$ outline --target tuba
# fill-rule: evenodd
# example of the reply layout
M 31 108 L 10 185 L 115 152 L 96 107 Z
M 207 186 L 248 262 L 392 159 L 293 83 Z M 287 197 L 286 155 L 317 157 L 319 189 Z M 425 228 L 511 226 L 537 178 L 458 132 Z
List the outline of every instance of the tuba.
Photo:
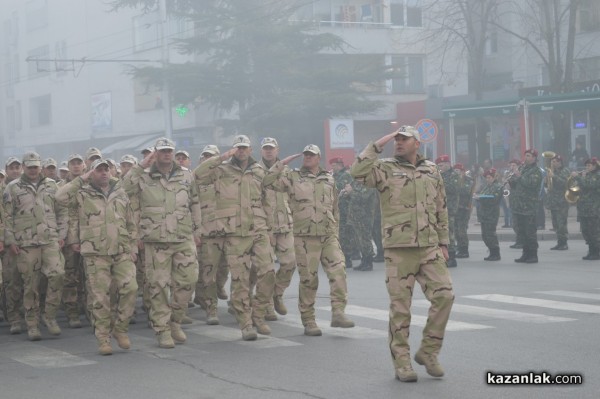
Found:
M 546 151 L 542 153 L 542 155 L 544 163 L 544 168 L 546 172 L 545 182 L 545 186 L 550 190 L 552 189 L 552 175 L 553 173 L 551 169 L 551 163 L 552 159 L 556 156 L 556 153 L 552 151 Z
M 566 200 L 569 204 L 576 204 L 578 201 L 580 197 L 581 191 L 581 189 L 578 183 L 574 180 L 573 176 L 570 176 L 567 181 L 567 189 L 564 196 Z

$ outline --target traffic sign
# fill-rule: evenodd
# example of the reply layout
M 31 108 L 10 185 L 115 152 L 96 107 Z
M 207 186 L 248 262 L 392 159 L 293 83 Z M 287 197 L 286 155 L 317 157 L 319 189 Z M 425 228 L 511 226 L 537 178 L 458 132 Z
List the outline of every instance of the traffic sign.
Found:
M 438 133 L 438 129 L 437 125 L 433 120 L 429 119 L 421 119 L 416 123 L 415 127 L 420 133 L 421 142 L 426 143 L 433 142 L 436 138 Z

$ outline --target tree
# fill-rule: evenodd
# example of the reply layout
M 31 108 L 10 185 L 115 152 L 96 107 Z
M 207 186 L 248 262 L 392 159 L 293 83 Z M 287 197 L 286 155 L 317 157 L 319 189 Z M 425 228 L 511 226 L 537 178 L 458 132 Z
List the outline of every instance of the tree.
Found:
M 315 32 L 309 25 L 289 22 L 297 6 L 306 5 L 306 1 L 222 0 L 195 1 L 189 0 L 175 0 L 170 3 L 169 13 L 175 16 L 193 21 L 195 29 L 193 37 L 174 41 L 179 52 L 195 56 L 195 61 L 182 64 L 170 64 L 163 68 L 148 67 L 136 69 L 134 74 L 159 85 L 164 78 L 168 81 L 173 100 L 178 103 L 204 102 L 212 107 L 216 113 L 233 112 L 237 113 L 241 130 L 248 133 L 277 134 L 284 132 L 322 132 L 323 121 L 327 118 L 373 112 L 383 104 L 367 97 L 367 88 L 376 88 L 385 78 L 385 69 L 378 63 L 336 62 L 347 58 L 330 55 L 344 53 L 347 44 L 340 38 L 332 34 Z M 155 8 L 158 0 L 117 0 L 112 3 L 115 10 L 124 7 L 141 7 L 147 11 Z

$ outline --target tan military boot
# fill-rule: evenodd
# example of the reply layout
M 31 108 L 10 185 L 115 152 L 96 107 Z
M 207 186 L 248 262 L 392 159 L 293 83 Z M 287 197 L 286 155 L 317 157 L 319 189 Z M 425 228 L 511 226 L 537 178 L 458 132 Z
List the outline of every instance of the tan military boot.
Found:
M 331 324 L 331 327 L 350 328 L 354 327 L 355 325 L 353 321 L 346 317 L 346 315 L 342 312 L 338 311 L 333 313 Z
M 277 321 L 278 319 L 277 315 L 275 312 L 275 311 L 271 305 L 268 306 L 265 316 L 265 320 L 268 321 Z
M 425 353 L 422 349 L 419 349 L 414 358 L 419 365 L 424 365 L 428 374 L 434 377 L 441 377 L 444 375 L 444 371 L 437 359 L 437 355 Z
M 175 347 L 175 344 L 171 335 L 171 331 L 169 330 L 165 330 L 167 331 L 162 331 L 157 335 L 158 343 L 160 348 L 165 348 L 170 349 Z
M 396 369 L 395 373 L 396 377 L 399 381 L 406 382 L 415 382 L 419 379 L 416 373 L 413 369 L 411 364 L 409 362 L 408 364 Z
M 315 321 L 309 321 L 304 327 L 304 335 L 311 336 L 319 336 L 323 335 L 321 330 L 317 325 Z
M 12 335 L 21 334 L 22 330 L 21 323 L 20 321 L 14 321 L 16 322 L 12 322 L 10 328 L 10 334 Z
M 208 325 L 219 325 L 220 323 L 220 321 L 219 321 L 216 309 L 207 312 L 207 316 L 206 323 Z
M 43 317 L 42 315 L 42 320 L 47 328 L 49 333 L 52 335 L 57 336 L 61 334 L 61 330 L 58 324 L 55 319 L 48 318 L 45 314 Z
M 266 323 L 264 319 L 254 318 L 253 317 L 253 322 L 257 332 L 262 335 L 269 335 L 271 334 L 271 330 L 267 323 Z
M 28 335 L 28 339 L 31 341 L 38 341 L 42 339 L 41 333 L 38 327 L 36 326 L 32 327 L 28 327 L 28 332 L 27 330 Z
M 112 355 L 112 349 L 109 338 L 103 338 L 98 340 L 98 353 L 103 356 Z
M 287 309 L 283 301 L 283 297 L 278 295 L 273 297 L 273 301 L 274 309 L 278 314 L 282 315 L 286 315 L 287 313 Z
M 80 320 L 78 315 L 68 316 L 68 324 L 69 328 L 75 329 L 82 328 L 82 324 Z
M 225 300 L 229 299 L 228 298 L 228 295 L 224 288 L 218 288 L 217 295 L 218 299 Z
M 191 324 L 193 323 L 193 319 L 187 315 L 184 315 L 181 321 L 181 324 Z
M 171 329 L 171 336 L 177 345 L 178 344 L 182 344 L 186 342 L 187 338 L 186 334 L 184 332 L 181 328 L 181 325 L 178 323 L 172 322 L 170 323 Z
M 130 349 L 131 345 L 130 340 L 127 333 L 121 332 L 113 332 L 113 336 L 117 342 L 119 347 L 123 349 Z
M 257 339 L 257 333 L 255 329 L 251 326 L 245 327 L 247 328 L 242 329 L 242 337 L 244 341 L 253 341 Z

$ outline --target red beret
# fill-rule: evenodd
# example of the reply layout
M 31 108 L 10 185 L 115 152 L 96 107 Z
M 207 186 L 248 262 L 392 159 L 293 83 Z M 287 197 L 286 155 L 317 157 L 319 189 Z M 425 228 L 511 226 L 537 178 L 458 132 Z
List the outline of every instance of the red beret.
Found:
M 495 176 L 497 171 L 495 168 L 491 168 L 489 169 L 483 173 L 484 178 L 485 177 L 490 176 Z
M 537 158 L 538 156 L 538 151 L 532 148 L 525 150 L 525 154 L 529 153 L 535 157 Z
M 517 159 L 514 159 L 512 160 L 508 163 L 513 163 L 517 165 L 520 165 L 521 163 L 521 161 Z
M 585 161 L 584 165 L 591 164 L 595 164 L 600 166 L 600 163 L 597 157 L 593 157 Z
M 459 163 L 457 163 L 452 167 L 455 169 L 463 171 L 465 170 L 463 164 Z
M 444 162 L 450 162 L 450 156 L 445 154 L 438 157 L 435 162 L 437 164 Z
M 342 163 L 343 164 L 344 162 L 342 157 L 334 157 L 335 158 L 331 158 L 329 161 L 330 164 L 338 163 Z

